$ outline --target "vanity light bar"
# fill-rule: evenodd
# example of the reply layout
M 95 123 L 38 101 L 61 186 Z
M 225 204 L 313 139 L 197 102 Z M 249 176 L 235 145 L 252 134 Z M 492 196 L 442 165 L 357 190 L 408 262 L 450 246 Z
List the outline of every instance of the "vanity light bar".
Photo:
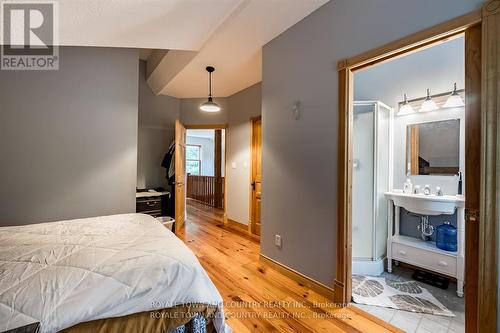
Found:
M 405 104 L 405 100 L 398 103 L 398 110 L 400 110 L 404 105 L 409 105 L 413 110 L 419 110 L 422 104 L 426 100 L 427 96 L 421 97 L 409 100 L 407 100 L 407 104 Z M 442 108 L 450 96 L 454 91 L 447 92 L 433 95 L 429 95 L 436 104 L 438 108 Z M 456 90 L 456 92 L 463 100 L 465 97 L 465 89 Z M 403 113 L 397 112 L 401 116 L 409 114 L 410 113 Z M 417 111 L 413 113 L 418 113 Z

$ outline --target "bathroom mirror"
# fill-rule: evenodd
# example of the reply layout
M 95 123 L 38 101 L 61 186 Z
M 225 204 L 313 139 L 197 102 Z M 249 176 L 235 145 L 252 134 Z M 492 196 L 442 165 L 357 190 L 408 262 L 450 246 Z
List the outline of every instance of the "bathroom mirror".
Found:
M 407 174 L 416 175 L 455 175 L 459 172 L 460 140 L 460 119 L 447 120 L 407 125 L 406 138 Z

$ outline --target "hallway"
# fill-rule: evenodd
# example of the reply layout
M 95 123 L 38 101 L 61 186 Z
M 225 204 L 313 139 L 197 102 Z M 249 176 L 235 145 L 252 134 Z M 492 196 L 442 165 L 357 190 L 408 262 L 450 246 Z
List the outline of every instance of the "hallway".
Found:
M 223 211 L 188 200 L 187 205 L 187 217 L 184 229 L 178 233 L 180 237 L 196 255 L 223 297 L 228 324 L 232 327 L 235 333 L 268 332 L 401 332 L 380 320 L 353 307 L 338 310 L 328 299 L 301 285 L 279 272 L 264 265 L 259 262 L 259 243 L 243 232 L 235 231 L 223 225 Z

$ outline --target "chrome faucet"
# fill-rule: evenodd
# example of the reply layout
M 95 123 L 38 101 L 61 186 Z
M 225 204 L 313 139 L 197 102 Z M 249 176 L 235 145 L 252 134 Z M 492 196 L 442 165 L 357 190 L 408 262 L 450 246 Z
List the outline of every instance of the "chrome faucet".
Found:
M 439 196 L 443 196 L 443 192 L 441 188 L 438 186 L 436 186 L 436 195 Z

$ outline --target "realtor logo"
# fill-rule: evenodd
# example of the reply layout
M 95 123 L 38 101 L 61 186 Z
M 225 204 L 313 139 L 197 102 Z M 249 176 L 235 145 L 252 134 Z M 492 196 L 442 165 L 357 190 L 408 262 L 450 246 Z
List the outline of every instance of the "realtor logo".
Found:
M 0 70 L 57 70 L 59 66 L 58 34 L 58 3 L 55 1 L 43 1 L 1 0 L 1 39 Z

